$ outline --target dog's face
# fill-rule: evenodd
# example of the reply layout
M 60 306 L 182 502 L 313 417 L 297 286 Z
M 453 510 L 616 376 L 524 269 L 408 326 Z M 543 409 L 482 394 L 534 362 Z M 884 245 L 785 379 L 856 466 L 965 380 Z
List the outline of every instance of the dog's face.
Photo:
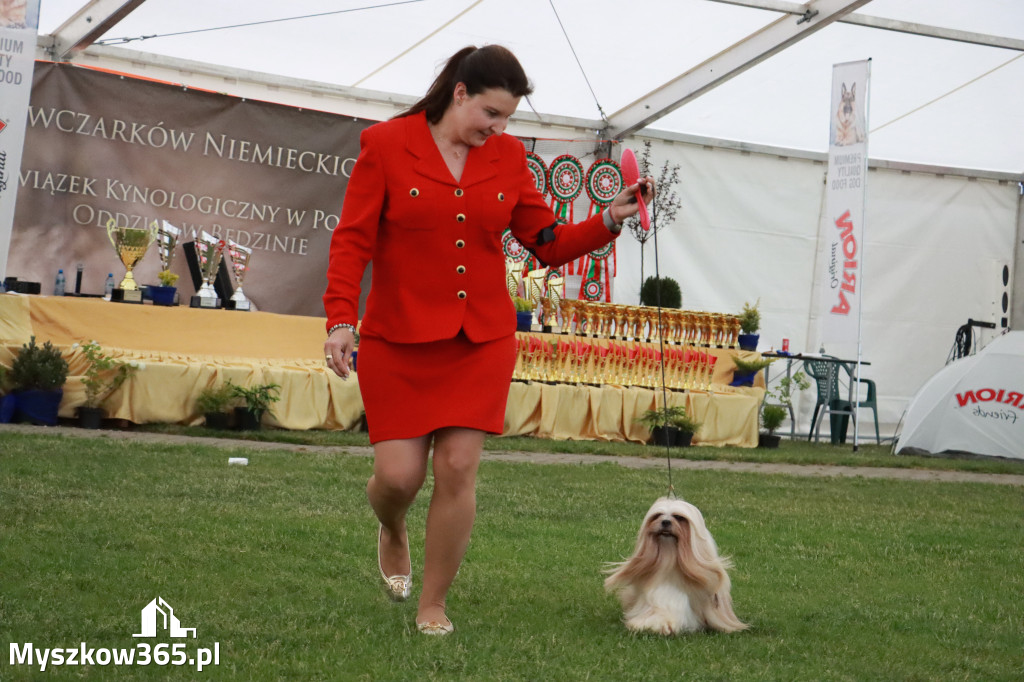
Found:
M 693 531 L 710 539 L 701 512 L 693 505 L 681 499 L 664 497 L 655 501 L 647 513 L 641 532 L 641 536 L 648 536 L 651 540 L 677 542 L 682 539 L 689 538 Z
M 852 125 L 856 119 L 856 83 L 854 83 L 848 91 L 844 82 L 841 87 L 841 97 L 839 106 L 837 110 L 837 119 L 841 125 L 846 126 Z

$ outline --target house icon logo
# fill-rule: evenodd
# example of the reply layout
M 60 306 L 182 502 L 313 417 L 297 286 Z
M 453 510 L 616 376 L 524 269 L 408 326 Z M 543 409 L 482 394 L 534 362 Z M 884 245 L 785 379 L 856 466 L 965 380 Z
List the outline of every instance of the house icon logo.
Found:
M 189 632 L 194 639 L 196 635 L 196 628 L 182 628 L 179 619 L 174 616 L 173 609 L 162 597 L 157 597 L 144 607 L 141 612 L 141 633 L 132 635 L 135 637 L 156 637 L 158 628 L 168 631 L 169 637 L 188 637 Z

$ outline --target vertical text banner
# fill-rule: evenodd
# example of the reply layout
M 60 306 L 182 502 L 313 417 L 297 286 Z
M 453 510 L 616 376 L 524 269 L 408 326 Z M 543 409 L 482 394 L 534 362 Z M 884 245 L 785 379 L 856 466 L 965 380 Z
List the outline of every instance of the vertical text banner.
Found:
M 852 347 L 858 340 L 862 285 L 863 226 L 868 154 L 867 149 L 870 60 L 834 64 L 832 86 L 830 136 L 826 193 L 826 214 L 821 224 L 825 275 L 821 298 L 822 342 Z
M 26 127 L 27 112 L 31 93 L 40 0 L 32 0 L 10 3 L 0 1 L 0 277 L 5 273 L 18 189 L 18 181 Z

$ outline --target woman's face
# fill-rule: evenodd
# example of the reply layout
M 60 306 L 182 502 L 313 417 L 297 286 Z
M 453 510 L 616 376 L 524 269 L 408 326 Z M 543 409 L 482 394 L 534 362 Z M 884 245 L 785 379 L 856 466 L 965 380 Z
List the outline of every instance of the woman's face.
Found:
M 476 95 L 468 95 L 464 85 L 460 83 L 456 86 L 454 102 L 448 112 L 454 117 L 455 129 L 460 140 L 468 145 L 476 147 L 482 146 L 490 136 L 503 133 L 511 116 L 518 107 L 520 100 L 504 89 L 498 88 L 487 89 Z

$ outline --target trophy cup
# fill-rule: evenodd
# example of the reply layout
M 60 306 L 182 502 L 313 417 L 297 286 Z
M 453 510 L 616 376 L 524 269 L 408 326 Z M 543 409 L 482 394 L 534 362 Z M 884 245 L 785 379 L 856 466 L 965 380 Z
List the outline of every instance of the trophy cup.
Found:
M 560 303 L 564 296 L 564 276 L 558 270 L 550 272 L 546 279 L 547 289 L 546 297 L 542 300 L 542 304 L 544 312 L 543 331 L 551 333 L 559 333 L 557 314 L 560 308 Z
M 115 288 L 111 296 L 112 301 L 142 303 L 142 293 L 133 276 L 132 270 L 142 258 L 150 245 L 157 237 L 157 225 L 155 221 L 147 228 L 133 228 L 118 226 L 112 218 L 106 225 L 108 237 L 122 263 L 126 269 L 126 274 L 118 288 Z
M 252 308 L 250 302 L 243 293 L 243 281 L 248 270 L 253 249 L 241 245 L 229 239 L 226 244 L 237 287 L 225 308 L 248 311 Z
M 150 295 L 155 305 L 162 305 L 169 306 L 176 305 L 175 296 L 176 290 L 174 286 L 179 276 L 171 272 L 171 268 L 175 254 L 175 250 L 180 239 L 181 230 L 166 221 L 162 221 L 158 229 L 156 244 L 161 263 L 161 270 L 158 276 L 162 286 L 150 286 Z
M 195 244 L 202 283 L 196 295 L 191 297 L 190 306 L 196 308 L 220 308 L 221 302 L 213 286 L 225 246 L 225 242 L 209 234 L 204 229 L 197 238 Z

